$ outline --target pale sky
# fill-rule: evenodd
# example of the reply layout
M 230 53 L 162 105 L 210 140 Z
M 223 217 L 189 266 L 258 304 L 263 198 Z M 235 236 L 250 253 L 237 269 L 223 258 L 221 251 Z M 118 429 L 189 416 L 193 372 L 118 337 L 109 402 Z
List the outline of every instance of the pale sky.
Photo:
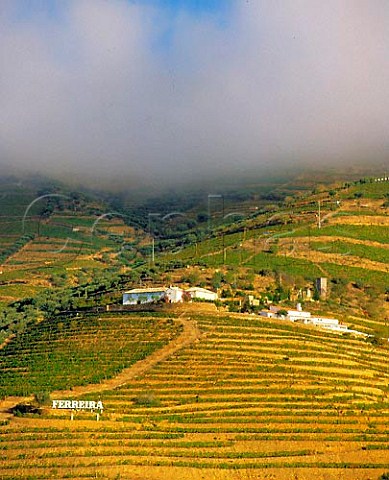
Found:
M 142 0 L 0 0 L 0 167 L 11 165 L 57 175 L 102 178 L 114 177 L 138 182 L 145 178 L 154 183 L 168 179 L 176 180 L 212 175 L 216 172 L 246 173 L 263 165 L 282 166 L 375 162 L 389 164 L 389 2 L 385 0 Z

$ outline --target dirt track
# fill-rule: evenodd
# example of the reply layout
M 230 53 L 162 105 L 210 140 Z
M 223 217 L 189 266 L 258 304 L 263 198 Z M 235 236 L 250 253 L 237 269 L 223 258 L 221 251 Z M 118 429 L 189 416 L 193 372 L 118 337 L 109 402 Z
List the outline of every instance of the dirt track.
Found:
M 370 240 L 362 240 L 349 237 L 339 236 L 331 235 L 333 236 L 326 236 L 322 235 L 317 237 L 312 236 L 310 237 L 306 236 L 296 237 L 292 237 L 292 239 L 287 238 L 282 241 L 281 244 L 286 242 L 287 240 L 291 240 L 296 242 L 308 244 L 312 241 L 316 241 L 332 243 L 337 241 L 354 244 L 382 248 L 389 249 L 389 244 Z

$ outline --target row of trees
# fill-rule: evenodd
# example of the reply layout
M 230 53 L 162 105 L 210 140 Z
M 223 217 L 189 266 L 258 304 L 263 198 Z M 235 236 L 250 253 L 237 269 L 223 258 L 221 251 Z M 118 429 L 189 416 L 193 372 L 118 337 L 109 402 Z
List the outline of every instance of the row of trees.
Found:
M 138 272 L 134 271 L 124 275 L 118 274 L 114 271 L 98 271 L 90 272 L 93 278 L 80 285 L 72 287 L 67 286 L 51 289 L 47 289 L 34 297 L 27 298 L 13 302 L 0 312 L 0 343 L 13 334 L 16 334 L 24 330 L 26 326 L 31 323 L 50 318 L 63 312 L 70 312 L 93 307 L 100 305 L 104 305 L 104 296 L 109 300 L 109 295 L 113 296 L 117 295 L 128 282 L 135 282 L 139 280 L 144 272 Z
M 5 262 L 9 257 L 13 255 L 19 251 L 28 243 L 35 238 L 35 234 L 25 234 L 19 238 L 13 243 L 0 252 L 0 264 Z

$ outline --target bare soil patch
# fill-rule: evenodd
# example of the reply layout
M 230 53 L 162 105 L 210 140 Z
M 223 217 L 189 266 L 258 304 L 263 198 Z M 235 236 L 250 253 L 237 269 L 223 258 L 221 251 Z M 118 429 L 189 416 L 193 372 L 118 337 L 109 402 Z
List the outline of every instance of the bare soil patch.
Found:
M 280 250 L 279 254 L 285 254 L 291 257 L 304 259 L 310 261 L 314 260 L 316 264 L 325 263 L 331 263 L 348 266 L 356 266 L 370 270 L 389 272 L 389 267 L 387 264 L 352 255 L 345 255 L 327 252 L 321 252 L 317 250 L 312 251 L 309 247 L 309 237 L 298 237 L 300 238 L 285 239 L 280 242 Z M 389 245 L 383 244 L 379 244 L 378 242 L 354 240 L 341 237 L 320 237 L 320 241 L 327 242 L 334 242 L 337 240 L 346 241 L 350 243 L 366 245 L 367 246 L 378 246 L 381 248 L 389 248 Z

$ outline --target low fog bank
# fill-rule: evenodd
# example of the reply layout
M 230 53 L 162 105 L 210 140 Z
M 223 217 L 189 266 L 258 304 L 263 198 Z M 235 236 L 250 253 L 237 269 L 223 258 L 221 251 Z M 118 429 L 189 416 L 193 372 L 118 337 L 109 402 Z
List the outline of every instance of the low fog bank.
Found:
M 68 181 L 107 188 L 165 189 L 189 183 L 213 182 L 221 178 L 249 178 L 271 169 L 277 171 L 362 165 L 382 167 L 389 160 L 389 29 L 389 5 L 387 1 L 342 0 L 286 0 L 282 2 L 259 1 L 254 2 L 232 1 L 221 11 L 199 13 L 182 9 L 173 12 L 150 2 L 115 0 L 70 0 L 66 2 L 39 1 L 29 10 L 20 8 L 27 3 L 4 0 L 0 7 L 0 170 L 5 170 L 7 165 L 19 171 L 38 172 Z
M 16 182 L 21 181 L 27 185 L 33 182 L 43 185 L 50 182 L 62 184 L 67 189 L 96 192 L 118 194 L 124 198 L 137 198 L 141 201 L 156 196 L 175 193 L 181 196 L 187 194 L 199 194 L 205 196 L 210 193 L 225 193 L 245 189 L 255 192 L 267 191 L 271 185 L 275 187 L 291 185 L 303 185 L 313 187 L 318 184 L 330 184 L 340 182 L 354 181 L 366 176 L 381 176 L 389 172 L 389 162 L 376 162 L 372 163 L 361 161 L 344 165 L 338 164 L 307 165 L 303 162 L 292 165 L 288 164 L 282 168 L 278 165 L 260 165 L 243 169 L 239 168 L 226 168 L 210 173 L 199 172 L 195 175 L 162 176 L 142 177 L 135 178 L 130 175 L 99 174 L 74 172 L 63 174 L 43 170 L 9 167 L 0 169 L 0 178 L 9 178 Z

